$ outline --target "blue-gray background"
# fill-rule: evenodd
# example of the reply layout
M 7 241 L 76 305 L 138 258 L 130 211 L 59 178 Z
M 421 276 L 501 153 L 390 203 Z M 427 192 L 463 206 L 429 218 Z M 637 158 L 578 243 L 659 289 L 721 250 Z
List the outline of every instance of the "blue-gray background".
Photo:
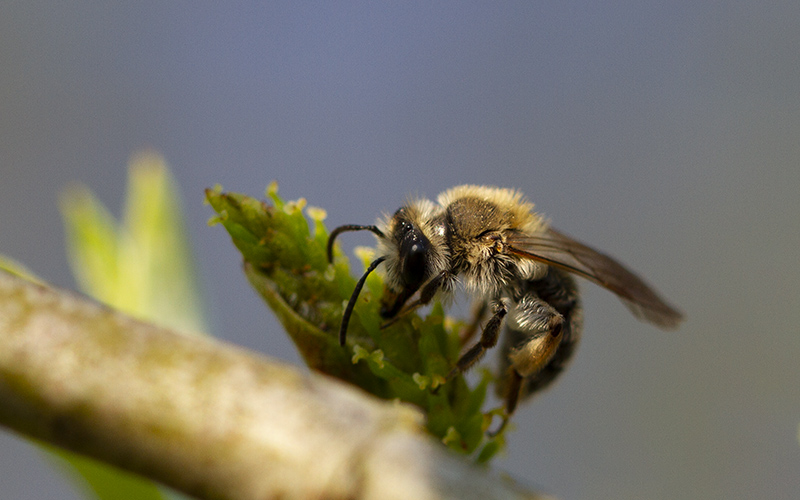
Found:
M 81 2 L 3 1 L 0 18 L 0 253 L 19 259 L 55 285 L 71 288 L 56 197 L 71 180 L 86 183 L 118 213 L 124 189 L 126 162 L 132 153 L 151 146 L 165 155 L 181 184 L 214 332 L 231 341 L 296 362 L 294 349 L 242 277 L 237 254 L 222 228 L 205 225 L 212 211 L 202 203 L 202 189 L 216 184 L 259 197 L 270 180 L 279 180 L 282 195 L 328 209 L 328 225 L 372 222 L 381 211 L 393 211 L 410 193 L 432 197 L 454 184 L 473 183 L 518 187 L 562 230 L 612 254 L 640 272 L 689 317 L 679 332 L 665 333 L 634 320 L 610 293 L 585 285 L 585 337 L 571 368 L 552 390 L 519 410 L 507 453 L 495 466 L 565 499 L 800 498 L 800 291 L 800 210 L 800 1 L 754 2 L 513 2 L 491 5 L 475 2 L 329 3 L 323 6 L 307 2 L 183 3 L 85 1 Z M 0 433 L 0 490 L 4 499 L 81 499 L 65 478 L 18 437 Z M 373 242 L 369 234 L 343 239 L 346 249 Z

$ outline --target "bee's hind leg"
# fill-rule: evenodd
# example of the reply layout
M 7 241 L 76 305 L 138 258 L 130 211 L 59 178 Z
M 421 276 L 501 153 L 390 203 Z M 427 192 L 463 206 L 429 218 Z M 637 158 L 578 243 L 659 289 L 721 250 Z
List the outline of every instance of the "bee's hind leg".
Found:
M 507 323 L 507 333 L 503 344 L 501 366 L 503 377 L 498 386 L 498 395 L 505 400 L 506 413 L 509 417 L 516 409 L 522 387 L 526 380 L 539 374 L 555 357 L 564 336 L 564 316 L 531 291 L 520 297 L 510 313 Z
M 505 400 L 507 413 L 513 412 L 518 402 L 547 387 L 559 376 L 574 353 L 580 338 L 582 326 L 582 316 L 579 298 L 574 280 L 563 271 L 552 269 L 543 279 L 530 281 L 517 299 L 516 306 L 509 312 L 508 327 L 502 346 L 500 373 L 504 375 L 496 387 L 498 396 Z M 512 369 L 521 380 L 516 380 L 510 375 L 506 376 Z
M 510 419 L 516 408 L 521 390 L 521 385 L 523 381 L 523 377 L 512 367 L 508 367 L 505 381 L 503 386 L 505 391 L 505 405 L 500 416 L 502 420 L 499 427 L 493 431 L 487 431 L 488 437 L 494 437 L 502 433 Z

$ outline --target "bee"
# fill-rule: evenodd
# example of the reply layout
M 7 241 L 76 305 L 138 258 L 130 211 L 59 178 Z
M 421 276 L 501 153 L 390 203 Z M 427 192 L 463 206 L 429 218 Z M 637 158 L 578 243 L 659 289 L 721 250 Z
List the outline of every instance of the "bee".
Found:
M 496 390 L 504 402 L 506 419 L 514 412 L 519 401 L 550 385 L 562 371 L 574 352 L 582 331 L 582 308 L 574 276 L 585 278 L 615 293 L 637 317 L 664 329 L 675 329 L 682 319 L 681 313 L 667 303 L 635 274 L 610 257 L 574 240 L 553 228 L 517 190 L 463 184 L 438 195 L 437 203 L 423 199 L 411 201 L 375 225 L 342 225 L 331 232 L 327 246 L 328 258 L 331 263 L 334 240 L 342 232 L 368 230 L 378 238 L 378 255 L 358 281 L 343 314 L 339 335 L 340 345 L 345 344 L 349 320 L 367 276 L 383 263 L 386 271 L 386 289 L 381 300 L 380 315 L 389 323 L 406 313 L 429 303 L 435 298 L 450 299 L 459 284 L 477 300 L 475 318 L 467 331 L 475 332 L 488 311 L 491 315 L 483 326 L 479 340 L 463 352 L 448 375 L 448 380 L 472 367 L 488 350 L 496 346 L 503 326 L 506 332 L 501 349 L 501 377 Z

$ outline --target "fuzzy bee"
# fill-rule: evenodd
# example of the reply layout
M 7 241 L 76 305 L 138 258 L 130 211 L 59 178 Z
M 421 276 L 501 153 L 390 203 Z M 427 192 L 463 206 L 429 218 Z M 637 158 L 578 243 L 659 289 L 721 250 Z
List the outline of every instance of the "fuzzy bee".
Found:
M 346 225 L 338 227 L 330 235 L 327 249 L 330 262 L 335 238 L 343 232 L 365 230 L 373 232 L 378 238 L 378 257 L 359 280 L 345 309 L 338 339 L 344 346 L 350 316 L 368 275 L 384 262 L 386 271 L 386 290 L 381 302 L 380 315 L 390 321 L 438 297 L 446 298 L 452 295 L 459 283 L 476 298 L 478 305 L 471 331 L 475 332 L 487 311 L 492 315 L 484 325 L 479 340 L 462 354 L 449 374 L 448 379 L 471 368 L 486 352 L 497 344 L 501 328 L 505 324 L 506 335 L 502 344 L 500 396 L 504 398 L 506 415 L 513 413 L 519 400 L 549 385 L 561 372 L 574 351 L 581 334 L 582 318 L 579 294 L 573 276 L 580 276 L 611 290 L 640 318 L 664 329 L 674 329 L 682 319 L 681 314 L 662 299 L 637 276 L 613 259 L 554 230 L 516 190 L 465 184 L 440 194 L 436 203 L 429 200 L 413 200 L 375 225 Z

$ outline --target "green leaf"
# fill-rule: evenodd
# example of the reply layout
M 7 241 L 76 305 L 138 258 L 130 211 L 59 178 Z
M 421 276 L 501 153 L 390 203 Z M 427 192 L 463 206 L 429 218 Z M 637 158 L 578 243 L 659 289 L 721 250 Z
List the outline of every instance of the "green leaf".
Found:
M 98 461 L 51 446 L 45 446 L 47 450 L 60 459 L 67 473 L 76 477 L 77 482 L 82 484 L 84 490 L 99 499 L 132 500 L 145 500 L 149 499 L 158 500 L 167 498 L 155 483 Z
M 19 262 L 4 256 L 0 254 L 0 268 L 20 277 L 36 283 L 44 283 L 38 278 L 32 272 Z
M 65 228 L 68 257 L 73 273 L 80 288 L 97 299 L 120 309 L 130 309 L 126 291 L 121 291 L 119 271 L 119 249 L 121 237 L 118 233 L 117 224 L 109 212 L 84 185 L 72 185 L 65 190 L 61 198 L 61 210 Z
M 140 313 L 150 320 L 154 320 L 163 325 L 187 331 L 205 331 L 205 325 L 195 270 L 195 261 L 191 251 L 179 193 L 172 176 L 162 157 L 149 151 L 133 158 L 130 168 L 123 229 L 130 235 L 120 260 L 125 284 L 137 283 L 137 301 Z
M 189 247 L 180 198 L 168 169 L 162 158 L 154 153 L 144 153 L 133 158 L 130 167 L 124 222 L 120 225 L 86 187 L 78 185 L 69 187 L 62 195 L 61 205 L 71 266 L 81 289 L 96 299 L 125 312 L 166 326 L 188 331 L 202 331 L 204 327 L 192 256 Z
M 277 193 L 277 185 L 272 183 L 266 193 L 271 203 L 236 193 L 225 193 L 220 186 L 206 190 L 206 199 L 217 214 L 209 223 L 224 226 L 244 261 L 244 272 L 251 284 L 273 310 L 309 366 L 354 384 L 382 398 L 397 399 L 416 405 L 427 414 L 429 431 L 451 448 L 485 462 L 503 447 L 502 434 L 491 438 L 485 434 L 493 412 L 482 409 L 487 387 L 494 380 L 487 371 L 473 388 L 461 375 L 447 382 L 446 377 L 457 360 L 462 346 L 457 333 L 462 324 L 445 318 L 441 305 L 435 304 L 424 318 L 416 314 L 406 314 L 387 328 L 381 328 L 382 320 L 379 314 L 383 285 L 380 273 L 371 273 L 358 299 L 347 331 L 347 346 L 341 347 L 338 342 L 338 332 L 344 307 L 352 294 L 356 281 L 350 273 L 348 259 L 335 247 L 333 264 L 328 263 L 326 253 L 328 234 L 323 223 L 324 209 L 306 208 L 306 201 L 285 202 Z M 375 257 L 369 249 L 356 249 L 365 266 Z

